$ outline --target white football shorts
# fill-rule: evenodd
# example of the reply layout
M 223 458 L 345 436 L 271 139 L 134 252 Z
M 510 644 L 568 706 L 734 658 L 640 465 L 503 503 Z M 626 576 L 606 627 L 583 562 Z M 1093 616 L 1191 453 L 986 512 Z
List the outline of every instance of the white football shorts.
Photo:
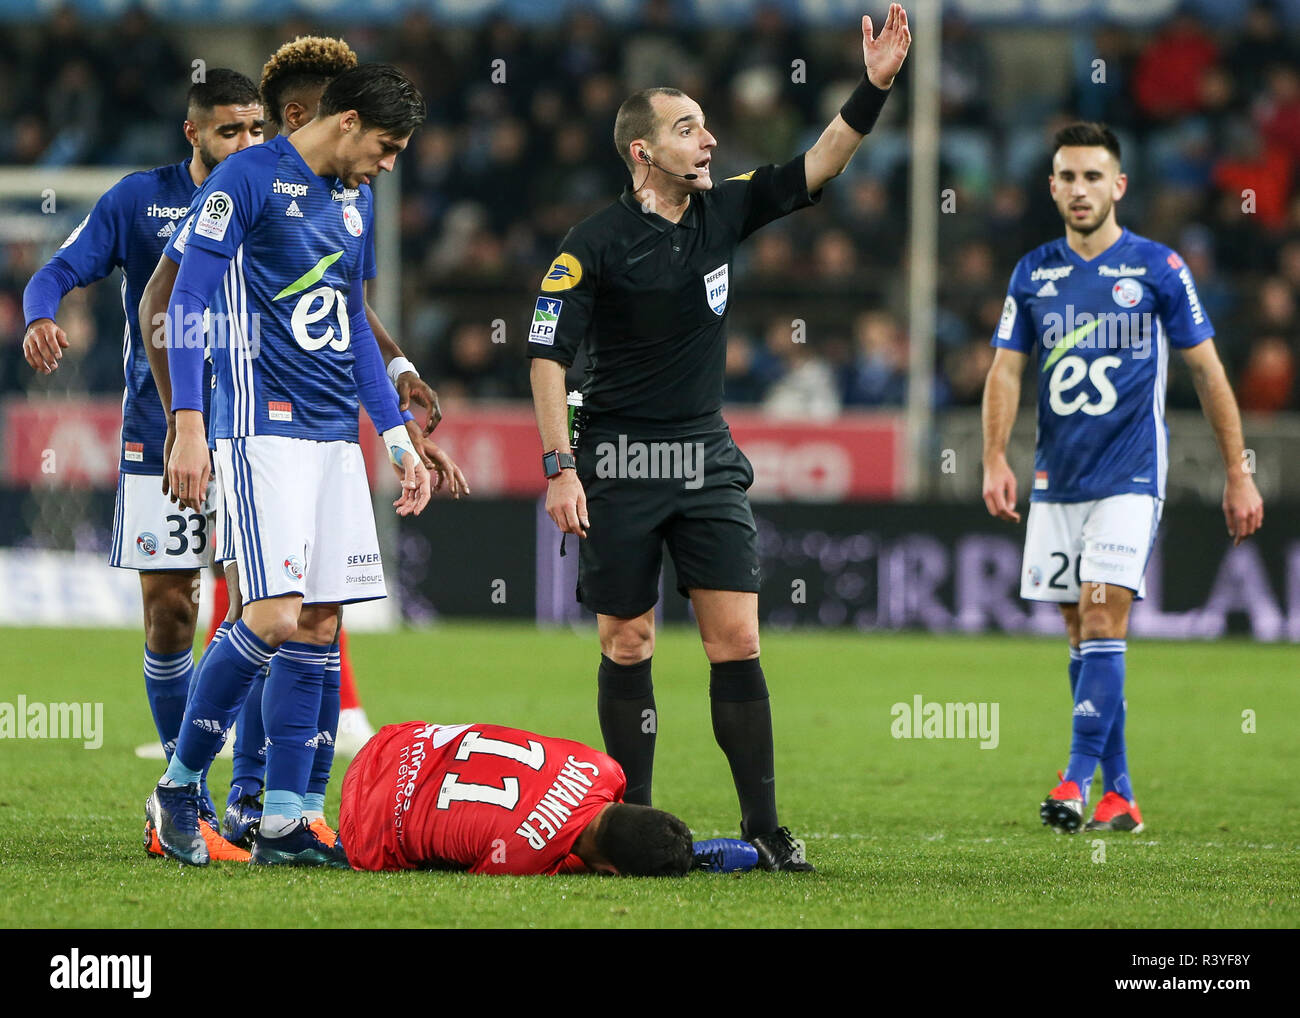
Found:
M 1145 592 L 1144 573 L 1157 532 L 1164 502 L 1150 495 L 1129 493 L 1076 503 L 1031 502 L 1028 516 L 1020 595 L 1024 599 L 1065 603 L 1078 603 L 1081 582 L 1106 583 L 1128 588 L 1141 600 Z
M 162 475 L 137 474 L 120 472 L 117 492 L 109 561 L 110 566 L 146 571 L 191 571 L 207 566 L 211 561 L 210 533 L 206 516 L 175 504 L 161 490 Z
M 233 536 L 244 604 L 292 593 L 302 594 L 306 604 L 342 604 L 386 597 L 382 565 L 365 466 L 360 446 L 354 442 L 313 440 L 267 435 L 217 440 L 216 457 L 219 481 Z
M 206 505 L 213 556 L 213 564 L 222 568 L 226 563 L 235 561 L 234 535 L 227 512 L 219 478 L 219 465 L 214 454 L 213 461 L 213 478 Z

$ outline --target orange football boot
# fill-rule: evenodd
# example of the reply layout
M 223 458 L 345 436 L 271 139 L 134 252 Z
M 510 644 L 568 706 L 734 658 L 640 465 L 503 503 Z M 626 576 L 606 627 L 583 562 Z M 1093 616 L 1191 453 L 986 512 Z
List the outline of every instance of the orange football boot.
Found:
M 250 853 L 226 840 L 213 825 L 206 820 L 201 819 L 199 825 L 200 832 L 207 846 L 210 859 L 214 861 L 223 861 L 246 862 L 250 861 Z
M 1140 833 L 1145 827 L 1136 801 L 1127 800 L 1117 792 L 1109 790 L 1098 804 L 1090 821 L 1085 825 L 1085 830 L 1094 831 L 1116 831 Z
M 309 830 L 323 843 L 329 847 L 335 847 L 337 840 L 337 834 L 328 824 L 323 818 L 318 818 L 309 823 Z
M 1084 802 L 1082 793 L 1077 783 L 1073 781 L 1064 781 L 1062 772 L 1058 771 L 1059 784 L 1049 794 L 1047 798 L 1040 806 L 1040 816 L 1044 825 L 1051 825 L 1061 832 L 1074 833 L 1080 829 L 1083 821 Z

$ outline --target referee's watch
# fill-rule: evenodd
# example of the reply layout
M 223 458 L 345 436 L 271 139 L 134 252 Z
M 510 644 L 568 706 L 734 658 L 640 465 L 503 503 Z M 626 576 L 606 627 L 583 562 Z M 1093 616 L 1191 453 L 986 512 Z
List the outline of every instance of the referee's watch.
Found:
M 549 480 L 559 476 L 564 469 L 576 469 L 576 459 L 572 453 L 556 451 L 545 452 L 543 456 L 543 468 L 545 476 Z

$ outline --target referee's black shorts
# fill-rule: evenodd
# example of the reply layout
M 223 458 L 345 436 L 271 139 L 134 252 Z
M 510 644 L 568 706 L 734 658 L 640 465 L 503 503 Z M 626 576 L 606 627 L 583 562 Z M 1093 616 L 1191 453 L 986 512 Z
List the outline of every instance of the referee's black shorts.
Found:
M 585 490 L 590 524 L 587 537 L 580 542 L 577 599 L 592 612 L 623 618 L 637 617 L 656 605 L 665 542 L 676 568 L 679 592 L 686 597 L 690 588 L 758 592 L 760 587 L 757 529 L 746 493 L 754 479 L 753 468 L 723 423 L 713 430 L 667 438 L 644 438 L 590 424 L 581 436 L 577 456 L 579 477 Z

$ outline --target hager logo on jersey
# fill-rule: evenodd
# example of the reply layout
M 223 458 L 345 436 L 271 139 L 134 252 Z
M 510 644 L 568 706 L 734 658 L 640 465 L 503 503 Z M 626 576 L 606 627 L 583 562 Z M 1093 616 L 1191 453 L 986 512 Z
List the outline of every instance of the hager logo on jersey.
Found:
M 179 219 L 189 213 L 189 206 L 160 206 L 154 203 L 144 209 L 145 216 L 156 218 Z
M 276 178 L 273 183 L 272 188 L 273 193 L 285 195 L 296 198 L 306 196 L 309 191 L 309 185 L 302 183 L 286 182 Z

